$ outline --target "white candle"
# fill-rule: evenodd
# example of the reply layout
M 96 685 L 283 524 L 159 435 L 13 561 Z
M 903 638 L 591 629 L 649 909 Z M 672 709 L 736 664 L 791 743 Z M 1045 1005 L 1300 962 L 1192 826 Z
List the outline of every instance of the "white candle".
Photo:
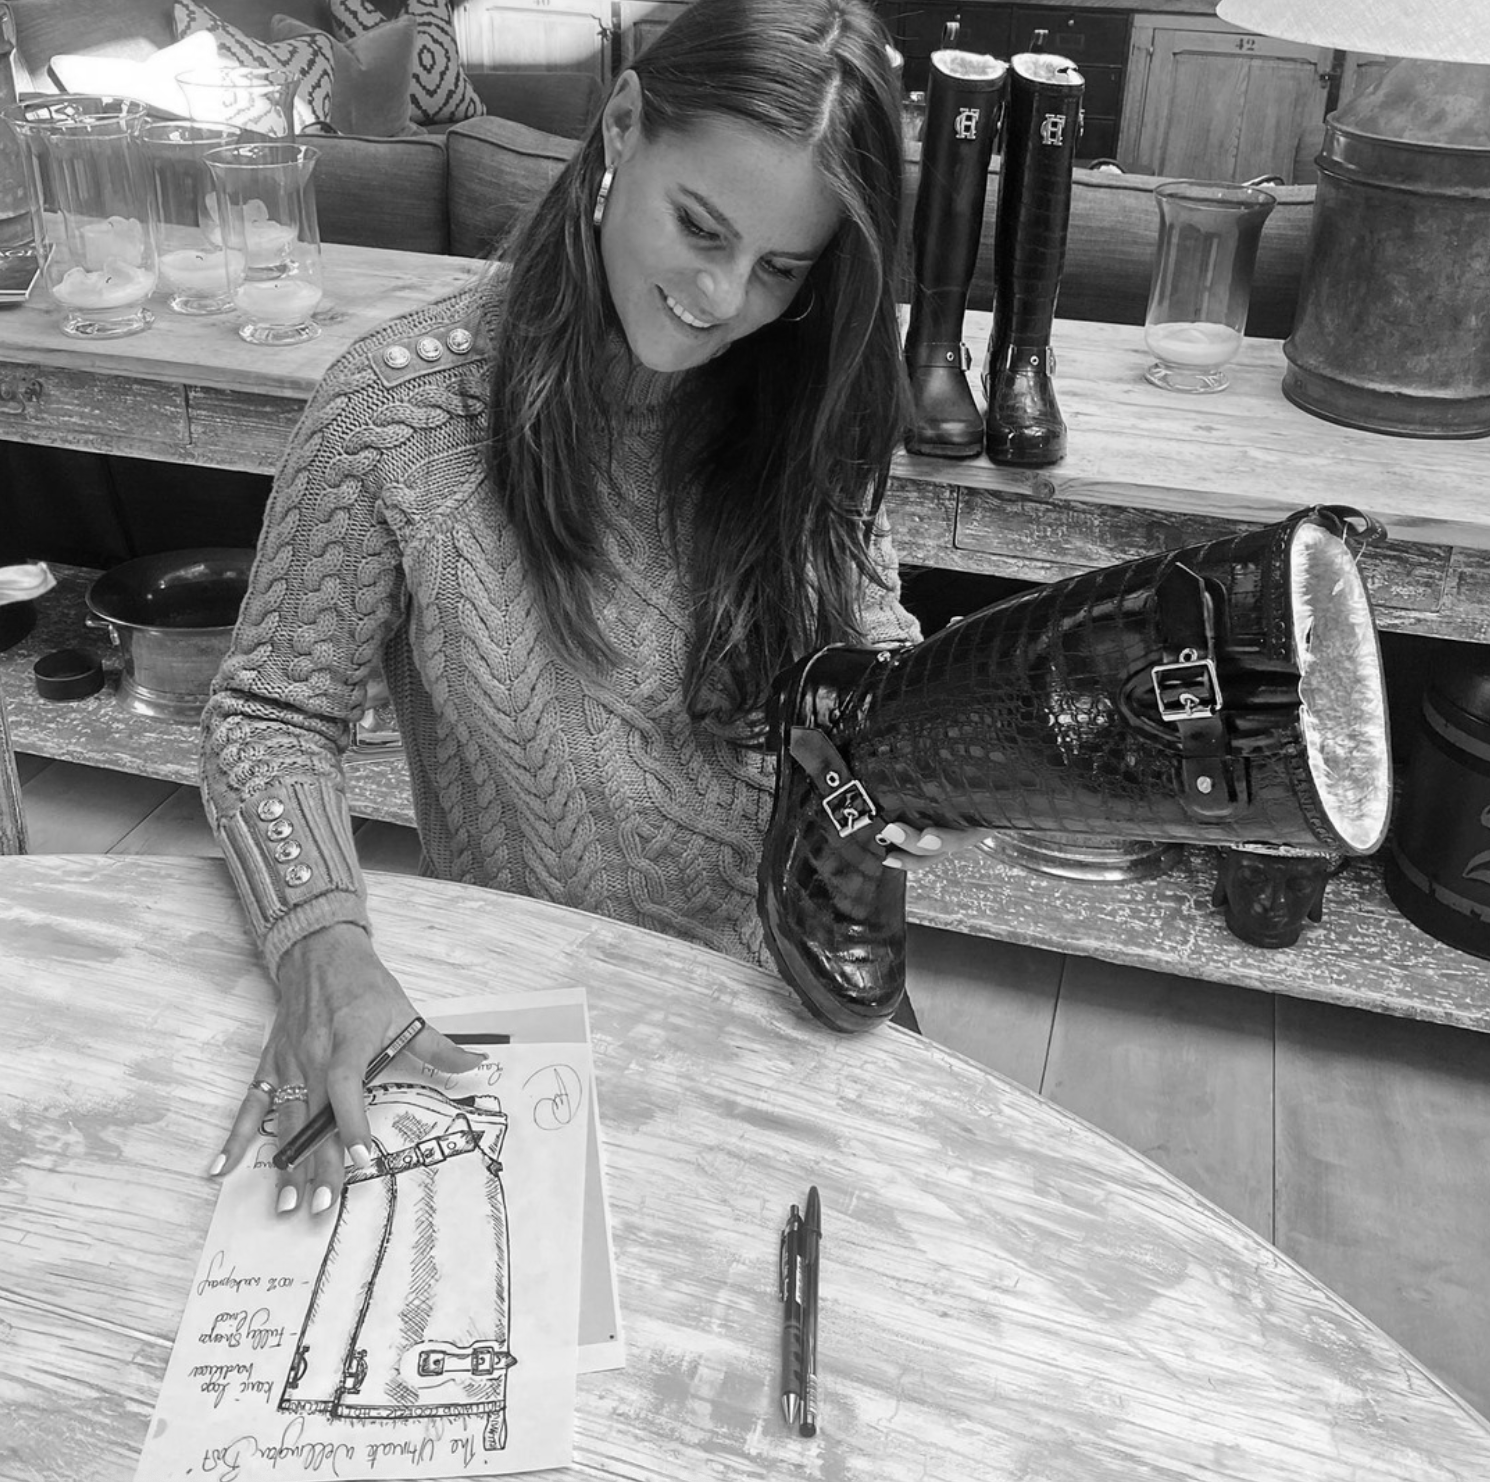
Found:
M 315 283 L 294 277 L 244 282 L 234 292 L 234 304 L 255 323 L 296 324 L 307 321 L 322 297 L 322 289 Z
M 221 250 L 189 248 L 169 251 L 160 256 L 158 264 L 161 277 L 167 287 L 175 291 L 193 291 L 224 295 L 228 289 L 228 254 Z
M 1145 341 L 1150 351 L 1161 360 L 1170 364 L 1199 367 L 1213 367 L 1229 363 L 1240 349 L 1243 337 L 1240 332 L 1226 325 L 1213 322 L 1171 322 L 1148 325 L 1145 330 Z
M 143 301 L 154 290 L 156 279 L 155 272 L 113 259 L 94 272 L 77 266 L 68 271 L 52 288 L 53 296 L 67 306 L 75 308 L 119 308 Z
M 85 268 L 92 271 L 103 270 L 112 259 L 137 267 L 143 262 L 145 237 L 143 224 L 137 219 L 112 216 L 105 219 L 79 221 L 76 228 L 77 251 Z

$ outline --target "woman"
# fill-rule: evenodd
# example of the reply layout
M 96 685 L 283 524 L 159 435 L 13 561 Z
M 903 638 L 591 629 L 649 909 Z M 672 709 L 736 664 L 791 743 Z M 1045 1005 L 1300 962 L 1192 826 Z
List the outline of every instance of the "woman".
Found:
M 766 964 L 753 890 L 773 783 L 759 719 L 775 673 L 824 642 L 907 643 L 919 634 L 898 600 L 892 550 L 871 522 L 905 417 L 893 285 L 901 180 L 898 94 L 881 27 L 861 0 L 696 0 L 624 75 L 571 163 L 482 287 L 412 314 L 370 336 L 337 362 L 312 401 L 276 483 L 236 639 L 204 718 L 204 798 L 281 995 L 273 1032 L 214 1174 L 241 1158 L 276 1088 L 281 1142 L 329 1098 L 340 1134 L 283 1179 L 279 1209 L 330 1207 L 342 1180 L 342 1143 L 359 1163 L 370 1145 L 360 1083 L 364 1066 L 415 1012 L 374 952 L 338 760 L 376 673 L 385 672 L 405 738 L 425 865 L 435 875 L 564 901 Z M 465 1067 L 469 1056 L 428 1028 L 412 1050 L 441 1071 Z M 940 848 L 937 838 L 913 836 L 905 859 Z

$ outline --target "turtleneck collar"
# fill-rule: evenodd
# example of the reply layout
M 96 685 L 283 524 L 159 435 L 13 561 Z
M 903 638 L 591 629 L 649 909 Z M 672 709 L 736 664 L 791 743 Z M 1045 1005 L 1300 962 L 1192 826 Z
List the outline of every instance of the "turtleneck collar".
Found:
M 614 327 L 608 334 L 603 352 L 602 389 L 609 403 L 617 409 L 646 411 L 661 410 L 686 383 L 690 372 L 660 372 L 649 369 L 635 358 L 622 332 Z

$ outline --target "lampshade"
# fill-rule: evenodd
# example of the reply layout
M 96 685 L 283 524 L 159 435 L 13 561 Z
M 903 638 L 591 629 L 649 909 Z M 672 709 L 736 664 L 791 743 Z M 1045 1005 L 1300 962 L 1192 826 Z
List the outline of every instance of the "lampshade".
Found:
M 1490 4 L 1485 0 L 1220 0 L 1217 16 L 1247 30 L 1336 50 L 1397 58 L 1378 83 L 1326 119 L 1311 228 L 1293 331 L 1283 347 L 1288 366 L 1281 389 L 1290 402 L 1320 417 L 1364 430 L 1420 437 L 1472 437 L 1490 435 L 1490 337 L 1484 333 L 1484 285 L 1490 281 Z
M 1220 0 L 1216 13 L 1222 19 L 1238 27 L 1272 37 L 1348 51 L 1440 61 L 1490 63 L 1490 7 L 1481 0 Z

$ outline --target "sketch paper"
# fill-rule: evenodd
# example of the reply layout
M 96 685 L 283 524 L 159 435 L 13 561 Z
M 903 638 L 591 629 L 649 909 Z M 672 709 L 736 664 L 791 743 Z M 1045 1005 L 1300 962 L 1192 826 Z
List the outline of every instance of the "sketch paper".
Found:
M 374 1157 L 369 1169 L 349 1171 L 340 1203 L 322 1216 L 276 1215 L 272 1136 L 266 1135 L 249 1163 L 225 1177 L 136 1475 L 138 1482 L 294 1482 L 298 1479 L 421 1479 L 492 1476 L 562 1466 L 571 1461 L 582 1218 L 592 1076 L 587 1043 L 515 1042 L 496 1048 L 476 1070 L 430 1083 L 399 1058 L 367 1096 Z
M 625 1366 L 625 1351 L 608 1206 L 605 1190 L 598 1096 L 592 1091 L 588 1101 L 589 1140 L 586 1161 L 581 1265 L 578 1372 L 582 1374 Z M 589 1044 L 587 997 L 582 988 L 567 987 L 522 993 L 504 993 L 500 998 L 440 1003 L 434 1023 L 447 1035 L 477 1035 L 497 1024 L 513 1040 Z M 444 1083 L 440 1073 L 423 1071 L 433 1084 Z

